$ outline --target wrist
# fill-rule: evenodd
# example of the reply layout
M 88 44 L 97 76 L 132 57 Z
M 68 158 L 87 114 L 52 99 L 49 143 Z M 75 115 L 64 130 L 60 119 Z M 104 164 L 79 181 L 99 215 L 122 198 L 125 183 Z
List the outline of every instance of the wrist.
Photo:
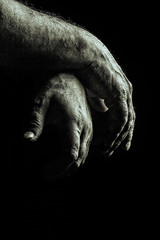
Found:
M 56 65 L 54 66 L 58 69 L 82 69 L 88 66 L 88 60 L 86 57 L 86 51 L 88 51 L 88 44 L 82 33 L 80 28 L 76 26 L 66 22 L 62 22 L 62 29 L 59 30 L 59 24 L 56 25 L 57 29 L 54 31 L 59 33 L 55 36 L 55 38 L 51 37 L 53 42 L 54 43 L 50 46 L 51 48 L 52 60 Z

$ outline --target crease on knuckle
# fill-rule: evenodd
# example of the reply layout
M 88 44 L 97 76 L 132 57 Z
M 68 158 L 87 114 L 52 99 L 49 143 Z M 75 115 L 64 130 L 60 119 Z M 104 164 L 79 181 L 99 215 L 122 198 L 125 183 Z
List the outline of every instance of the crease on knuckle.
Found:
M 119 116 L 118 121 L 120 126 L 123 126 L 127 124 L 128 120 L 128 114 L 126 112 L 122 112 Z
M 43 105 L 45 97 L 43 96 L 40 96 L 36 97 L 33 101 L 34 106 L 39 108 Z
M 33 127 L 37 127 L 41 126 L 42 122 L 43 124 L 43 119 L 42 115 L 38 112 L 33 112 L 30 117 L 31 119 L 31 123 Z
M 133 86 L 131 82 L 129 80 L 128 83 L 129 89 L 132 94 L 133 91 Z
M 43 95 L 41 96 L 36 97 L 33 101 L 33 107 L 34 111 L 40 112 L 44 113 L 42 112 L 45 112 L 48 106 L 49 102 L 49 98 L 47 96 Z
M 92 135 L 93 130 L 93 126 L 92 122 L 88 122 L 88 120 L 86 124 L 85 123 L 86 127 L 86 131 L 87 135 Z

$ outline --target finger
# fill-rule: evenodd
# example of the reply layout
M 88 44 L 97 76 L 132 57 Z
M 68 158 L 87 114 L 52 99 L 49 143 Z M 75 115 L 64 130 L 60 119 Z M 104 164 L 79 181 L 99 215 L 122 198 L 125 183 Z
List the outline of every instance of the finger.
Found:
M 66 164 L 66 166 L 68 166 L 77 160 L 79 154 L 80 142 L 80 138 L 81 132 L 78 125 L 74 120 L 70 120 L 67 124 L 66 122 L 65 124 L 60 130 L 60 134 L 62 137 L 62 146 L 64 150 L 64 154 L 66 158 L 65 160 Z
M 45 117 L 49 106 L 52 95 L 52 79 L 50 79 L 44 83 L 43 84 L 36 96 L 33 100 L 33 105 L 30 116 L 29 117 L 27 121 L 27 129 L 23 137 L 32 141 L 36 141 L 40 136 L 43 130 L 44 125 L 45 121 Z
M 80 145 L 79 149 L 79 153 L 78 158 L 69 165 L 68 166 L 65 172 L 65 175 L 69 176 L 78 170 L 80 166 L 84 164 L 87 157 L 88 156 L 89 148 L 92 138 L 92 129 L 89 130 L 85 129 L 87 130 L 83 130 L 81 134 Z
M 76 171 L 78 167 L 76 163 L 75 162 L 78 157 L 80 144 L 80 135 L 81 133 L 75 121 L 71 120 L 64 120 L 64 117 L 63 119 L 63 124 L 61 120 L 60 120 L 58 125 L 57 125 L 59 132 L 59 137 L 61 141 L 60 145 L 62 150 L 59 152 L 58 157 L 57 157 L 51 161 L 50 165 L 48 165 L 46 169 L 45 176 L 49 177 L 53 181 L 61 177 L 64 177 L 69 175 Z
M 107 158 L 111 156 L 120 145 L 121 145 L 122 141 L 124 141 L 124 140 L 128 134 L 128 132 L 123 132 L 125 133 L 121 133 L 120 135 L 117 139 L 113 145 L 109 150 L 105 151 L 104 152 L 104 157 Z
M 128 106 L 126 101 L 124 100 L 123 100 L 117 104 L 113 107 L 109 109 L 108 114 L 108 122 L 107 126 L 108 126 L 106 133 L 106 135 L 104 139 L 104 145 L 103 147 L 105 150 L 106 151 L 112 148 L 118 137 L 119 137 L 128 121 Z
M 122 146 L 123 149 L 127 151 L 129 150 L 131 146 L 131 142 L 133 137 L 133 128 L 131 128 Z
M 106 155 L 107 156 L 111 156 L 111 154 L 109 153 L 113 152 L 112 153 L 122 144 L 123 149 L 127 151 L 130 147 L 131 145 L 131 141 L 133 136 L 133 132 L 135 123 L 135 114 L 132 103 L 130 96 L 128 98 L 129 105 L 128 110 L 129 108 L 128 120 L 125 126 L 122 131 L 119 135 L 111 148 Z
M 78 159 L 77 158 L 76 162 L 78 166 L 78 167 L 83 164 L 84 164 L 86 159 L 88 155 L 89 149 L 93 134 L 93 130 L 92 127 L 90 128 L 86 128 L 86 129 L 84 128 L 82 132 L 81 137 L 80 147 Z
M 104 102 L 104 99 L 102 99 L 98 98 L 95 94 L 88 89 L 86 87 L 86 91 L 89 102 L 92 107 L 98 112 L 106 112 L 108 109 Z
M 129 111 L 128 124 L 127 123 L 128 127 L 127 129 L 128 133 L 128 134 L 123 142 L 123 145 L 122 146 L 124 150 L 128 151 L 130 149 L 131 143 L 133 137 L 133 133 L 134 129 L 136 116 L 135 113 L 132 101 L 132 90 L 130 95 L 128 95 L 128 107 Z
M 59 131 L 59 135 L 61 140 L 61 145 L 62 151 L 60 152 L 58 157 L 56 161 L 51 161 L 51 165 L 47 166 L 47 176 L 53 176 L 51 177 L 53 181 L 58 178 L 63 177 L 64 177 L 71 174 L 77 170 L 77 165 L 75 162 L 78 157 L 80 144 L 80 136 L 81 132 L 79 130 L 77 123 L 73 120 L 64 120 L 64 117 L 63 120 L 63 124 L 60 119 L 59 123 L 58 127 Z
M 27 121 L 27 128 L 25 133 L 24 134 L 24 138 L 27 139 L 31 141 L 36 141 L 40 136 L 43 130 L 46 113 L 49 105 L 49 99 L 42 94 L 42 95 L 37 96 L 33 101 L 33 105 L 31 114 L 30 115 L 28 120 Z
M 127 151 L 129 150 L 131 146 L 131 142 L 133 137 L 133 135 L 135 124 L 135 118 L 136 118 L 134 110 L 133 111 L 133 118 L 130 122 L 128 133 L 127 137 L 125 139 L 122 144 L 122 148 Z
M 126 144 L 123 143 L 124 141 L 127 142 L 126 140 L 130 134 L 131 122 L 131 115 L 129 115 L 127 123 L 120 134 L 117 138 L 113 145 L 111 149 L 108 153 L 109 153 L 109 156 L 111 156 L 110 152 L 112 151 L 112 155 L 113 153 L 121 144 L 125 145 L 124 150 L 129 150 L 129 148 L 126 148 Z

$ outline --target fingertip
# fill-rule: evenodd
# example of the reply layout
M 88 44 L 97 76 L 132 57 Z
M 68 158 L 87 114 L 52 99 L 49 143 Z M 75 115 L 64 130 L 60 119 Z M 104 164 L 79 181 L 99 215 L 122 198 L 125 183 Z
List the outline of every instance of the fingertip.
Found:
M 129 150 L 131 146 L 131 142 L 128 142 L 126 145 L 126 151 L 128 151 Z
M 122 146 L 122 148 L 126 151 L 128 151 L 129 150 L 131 146 L 131 142 L 128 142 L 128 143 Z
M 111 157 L 113 155 L 114 151 L 115 150 L 111 151 L 112 152 L 108 153 L 108 157 Z
M 113 155 L 114 151 L 114 150 L 110 151 L 109 151 L 104 154 L 104 158 L 107 159 L 111 157 Z
M 32 139 L 36 136 L 35 135 L 33 132 L 29 131 L 28 131 L 24 133 L 23 137 L 26 139 Z
M 74 161 L 76 161 L 78 157 L 78 152 L 76 150 L 72 149 L 71 150 L 71 154 L 70 152 L 71 156 L 71 159 Z
M 105 155 L 106 154 L 107 155 L 110 151 L 113 145 L 114 144 L 105 144 L 101 145 L 101 147 L 99 148 L 99 152 L 101 155 Z
M 38 138 L 38 137 L 35 133 L 31 131 L 28 131 L 24 133 L 23 138 L 27 140 L 32 141 L 32 142 L 37 140 Z

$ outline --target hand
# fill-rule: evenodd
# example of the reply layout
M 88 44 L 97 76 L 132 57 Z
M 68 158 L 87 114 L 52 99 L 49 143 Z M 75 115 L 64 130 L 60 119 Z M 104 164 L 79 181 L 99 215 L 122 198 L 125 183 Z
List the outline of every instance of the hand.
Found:
M 78 75 L 82 83 L 92 92 L 97 96 L 90 96 L 90 101 L 93 107 L 95 106 L 96 110 L 99 108 L 100 110 L 105 112 L 108 109 L 107 113 L 104 114 L 104 119 L 107 119 L 106 125 L 105 132 L 103 139 L 101 151 L 107 156 L 112 154 L 119 145 L 122 145 L 123 149 L 127 150 L 130 148 L 132 139 L 135 122 L 135 114 L 132 99 L 132 94 L 133 88 L 131 84 L 122 70 L 106 47 L 94 36 L 84 30 L 82 31 L 87 44 L 87 48 L 85 52 L 85 58 L 88 63 L 88 67 L 78 71 Z M 97 104 L 93 104 L 96 102 L 92 100 L 95 99 Z M 107 114 L 107 118 L 105 115 Z
M 45 123 L 53 125 L 58 128 L 60 137 L 62 144 L 63 157 L 57 160 L 53 160 L 48 168 L 49 174 L 54 176 L 51 178 L 57 178 L 57 177 L 66 173 L 75 171 L 78 168 L 84 163 L 88 154 L 90 144 L 92 137 L 93 132 L 92 125 L 92 121 L 89 108 L 87 102 L 85 91 L 83 87 L 76 77 L 70 74 L 60 74 L 48 80 L 45 84 L 40 90 L 34 100 L 33 107 L 31 114 L 31 118 L 26 132 L 23 137 L 34 142 L 39 138 L 42 133 Z
M 0 6 L 0 15 L 2 15 L 0 26 L 0 32 L 4 33 L 0 35 L 0 64 L 18 68 L 37 69 L 42 69 L 45 71 L 53 71 L 57 70 L 61 72 L 65 70 L 74 70 L 82 84 L 95 94 L 99 98 L 103 99 L 105 104 L 108 108 L 108 123 L 106 126 L 106 133 L 103 140 L 103 149 L 104 153 L 113 152 L 121 144 L 126 151 L 130 148 L 135 122 L 135 114 L 132 101 L 132 86 L 120 67 L 104 44 L 92 34 L 85 30 L 77 26 L 55 17 L 40 13 L 21 4 L 16 1 L 3 1 Z M 30 17 L 32 13 L 32 18 Z

